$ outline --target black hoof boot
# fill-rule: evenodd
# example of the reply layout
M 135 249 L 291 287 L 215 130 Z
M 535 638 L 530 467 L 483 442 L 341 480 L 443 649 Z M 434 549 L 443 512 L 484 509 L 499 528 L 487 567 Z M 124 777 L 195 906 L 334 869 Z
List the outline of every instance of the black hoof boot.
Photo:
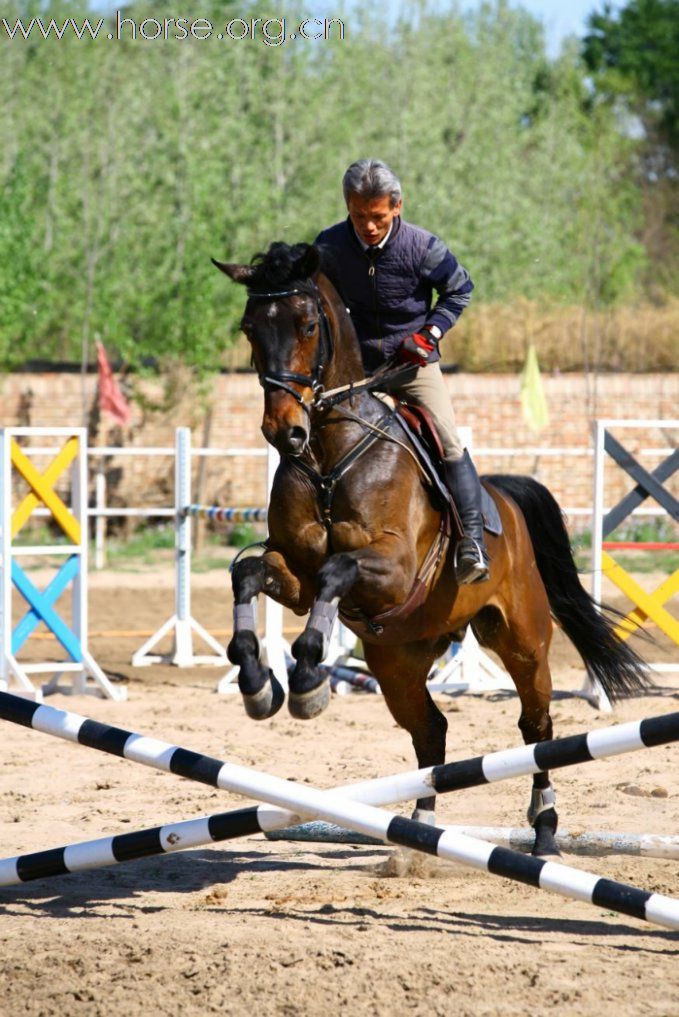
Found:
M 242 667 L 239 673 L 239 686 L 247 715 L 253 720 L 262 720 L 271 718 L 279 711 L 285 701 L 285 691 L 273 673 L 270 669 L 258 663 L 255 674 Z
M 291 680 L 291 686 L 288 697 L 288 706 L 290 714 L 297 719 L 312 719 L 321 714 L 329 704 L 331 695 L 330 683 L 328 675 L 316 668 L 307 670 L 301 672 L 298 664 Z M 310 687 L 315 678 L 316 684 Z
M 282 706 L 285 698 L 285 692 L 271 670 L 259 661 L 259 643 L 254 632 L 242 631 L 236 633 L 227 647 L 227 654 L 230 661 L 238 667 L 238 682 L 247 715 L 254 720 L 268 719 L 276 714 Z
M 271 671 L 269 671 L 270 679 L 256 694 L 243 694 L 243 701 L 247 715 L 253 720 L 262 720 L 271 718 L 280 710 L 285 700 L 285 693 L 281 685 Z
M 555 838 L 558 822 L 557 813 L 553 807 L 540 813 L 535 820 L 533 825 L 535 830 L 535 842 L 532 851 L 532 855 L 538 857 L 561 856 Z

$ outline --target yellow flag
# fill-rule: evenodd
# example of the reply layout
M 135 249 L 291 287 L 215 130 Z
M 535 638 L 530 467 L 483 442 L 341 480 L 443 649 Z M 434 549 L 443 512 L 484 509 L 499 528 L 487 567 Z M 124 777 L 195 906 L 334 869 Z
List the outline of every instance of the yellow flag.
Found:
M 528 348 L 526 359 L 520 378 L 520 397 L 524 419 L 530 428 L 534 431 L 539 431 L 549 423 L 549 415 L 545 398 L 535 345 L 531 344 Z

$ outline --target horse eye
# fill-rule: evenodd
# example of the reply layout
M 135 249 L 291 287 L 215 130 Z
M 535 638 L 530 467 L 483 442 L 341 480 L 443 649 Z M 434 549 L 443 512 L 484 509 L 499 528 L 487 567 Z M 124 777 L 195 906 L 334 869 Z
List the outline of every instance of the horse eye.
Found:
M 303 334 L 308 337 L 312 337 L 316 329 L 316 322 L 312 322 L 307 325 L 303 328 Z

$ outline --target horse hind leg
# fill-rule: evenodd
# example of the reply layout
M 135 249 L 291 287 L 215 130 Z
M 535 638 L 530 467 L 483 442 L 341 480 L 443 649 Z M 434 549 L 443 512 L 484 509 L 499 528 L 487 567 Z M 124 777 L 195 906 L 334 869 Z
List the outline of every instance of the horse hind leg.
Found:
M 474 620 L 472 627 L 481 645 L 497 652 L 515 683 L 521 704 L 521 712 L 518 725 L 526 745 L 549 740 L 553 737 L 552 721 L 549 710 L 553 685 L 547 659 L 552 627 L 545 591 L 543 604 L 538 591 L 515 591 L 516 603 L 522 603 L 521 617 L 504 615 L 496 608 L 485 608 Z M 547 770 L 533 775 L 532 793 L 527 814 L 528 821 L 535 831 L 535 842 L 531 854 L 541 857 L 560 854 L 555 838 L 558 823 L 555 794 Z
M 227 648 L 227 654 L 230 661 L 239 668 L 238 682 L 246 712 L 251 719 L 262 720 L 274 716 L 282 706 L 285 698 L 284 690 L 271 670 L 260 661 L 260 647 L 256 632 L 256 609 L 257 597 L 265 587 L 267 576 L 267 567 L 263 558 L 245 558 L 235 566 L 232 575 L 234 602 L 234 634 Z

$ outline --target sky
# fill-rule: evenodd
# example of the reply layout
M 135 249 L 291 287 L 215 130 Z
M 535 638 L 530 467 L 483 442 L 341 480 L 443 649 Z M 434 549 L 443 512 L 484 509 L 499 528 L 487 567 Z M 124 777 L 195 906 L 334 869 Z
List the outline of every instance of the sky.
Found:
M 582 37 L 586 28 L 586 21 L 589 14 L 603 9 L 603 0 L 510 0 L 511 6 L 524 8 L 545 23 L 548 50 L 551 56 L 556 55 L 559 51 L 562 40 L 571 33 Z M 464 0 L 464 8 L 477 7 L 481 0 Z M 610 0 L 610 5 L 614 10 L 624 6 L 623 0 Z

